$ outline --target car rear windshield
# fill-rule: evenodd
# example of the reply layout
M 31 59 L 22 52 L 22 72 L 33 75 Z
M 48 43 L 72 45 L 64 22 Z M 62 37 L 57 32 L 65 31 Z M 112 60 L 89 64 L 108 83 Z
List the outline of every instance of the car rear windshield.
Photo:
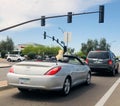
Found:
M 109 57 L 109 53 L 107 52 L 91 52 L 88 54 L 88 58 L 92 58 L 103 59 L 108 59 Z

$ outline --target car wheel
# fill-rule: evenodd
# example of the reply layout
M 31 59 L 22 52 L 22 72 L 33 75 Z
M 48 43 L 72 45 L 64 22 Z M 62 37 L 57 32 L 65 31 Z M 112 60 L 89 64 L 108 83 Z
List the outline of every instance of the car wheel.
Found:
M 91 74 L 90 71 L 87 75 L 86 81 L 86 85 L 89 85 L 91 82 Z
M 11 59 L 7 59 L 8 62 L 11 62 Z
M 113 76 L 115 76 L 116 73 L 115 68 L 113 68 L 111 74 Z
M 16 60 L 19 62 L 22 60 L 20 59 Z
M 18 88 L 19 91 L 23 93 L 28 93 L 29 91 L 29 89 L 22 88 Z
M 116 74 L 120 73 L 119 72 L 119 66 L 118 64 L 116 71 L 115 69 Z
M 71 87 L 71 82 L 69 77 L 67 77 L 64 82 L 63 89 L 63 95 L 68 95 L 70 93 Z

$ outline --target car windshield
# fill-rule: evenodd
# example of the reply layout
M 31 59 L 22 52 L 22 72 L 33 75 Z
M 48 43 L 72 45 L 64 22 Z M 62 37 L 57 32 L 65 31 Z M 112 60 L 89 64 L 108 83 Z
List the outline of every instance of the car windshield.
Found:
M 83 64 L 81 61 L 74 57 L 69 56 L 71 57 L 67 56 L 63 56 L 63 58 L 57 61 L 59 61 L 60 62 L 72 64 L 77 64 L 75 65 L 80 64 L 78 65 Z
M 88 54 L 88 58 L 92 58 L 103 59 L 108 59 L 109 57 L 109 56 L 108 52 L 91 52 Z

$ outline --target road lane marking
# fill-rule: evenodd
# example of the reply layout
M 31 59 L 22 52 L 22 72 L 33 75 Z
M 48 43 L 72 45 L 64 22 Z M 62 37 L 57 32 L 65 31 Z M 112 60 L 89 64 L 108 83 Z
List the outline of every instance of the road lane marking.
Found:
M 113 85 L 105 94 L 96 104 L 95 106 L 104 106 L 105 103 L 109 98 L 118 85 L 120 82 L 120 77 Z

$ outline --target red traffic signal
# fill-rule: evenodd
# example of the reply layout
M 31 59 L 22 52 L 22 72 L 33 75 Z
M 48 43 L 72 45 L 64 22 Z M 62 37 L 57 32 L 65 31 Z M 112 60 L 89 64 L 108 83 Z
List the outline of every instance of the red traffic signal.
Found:
M 104 23 L 104 5 L 100 5 L 99 8 L 99 23 Z

